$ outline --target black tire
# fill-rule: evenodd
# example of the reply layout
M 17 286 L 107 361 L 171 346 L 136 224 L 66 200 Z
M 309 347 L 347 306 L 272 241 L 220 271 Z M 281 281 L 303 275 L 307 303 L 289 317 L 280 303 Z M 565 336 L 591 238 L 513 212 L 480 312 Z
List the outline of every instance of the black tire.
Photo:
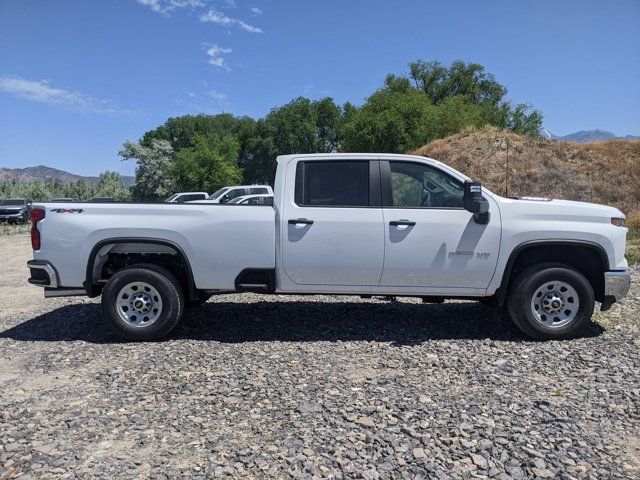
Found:
M 145 341 L 158 340 L 165 336 L 176 326 L 184 311 L 184 296 L 179 282 L 169 270 L 153 264 L 136 264 L 116 272 L 108 281 L 102 292 L 102 309 L 103 315 L 116 333 L 130 340 Z M 136 282 L 143 282 L 154 288 L 160 296 L 162 307 L 157 318 L 148 325 L 141 325 L 135 326 L 121 317 L 118 305 L 118 295 L 124 287 Z
M 527 335 L 532 338 L 540 340 L 549 339 L 563 339 L 577 337 L 590 321 L 594 308 L 594 293 L 591 285 L 584 275 L 572 267 L 562 264 L 549 262 L 531 266 L 519 273 L 510 286 L 507 301 L 507 306 L 510 316 L 518 328 Z M 569 285 L 574 290 L 578 297 L 578 306 L 572 318 L 565 324 L 558 324 L 561 326 L 548 326 L 543 324 L 534 313 L 532 303 L 533 298 L 541 287 L 551 282 L 562 282 Z M 554 314 L 543 313 L 545 317 L 553 317 Z M 574 302 L 573 295 L 565 300 Z M 551 322 L 557 321 L 551 318 Z
M 188 308 L 195 308 L 200 306 L 207 302 L 213 295 L 212 293 L 208 293 L 203 291 L 198 291 L 197 294 L 197 298 L 195 299 L 189 299 L 186 303 Z

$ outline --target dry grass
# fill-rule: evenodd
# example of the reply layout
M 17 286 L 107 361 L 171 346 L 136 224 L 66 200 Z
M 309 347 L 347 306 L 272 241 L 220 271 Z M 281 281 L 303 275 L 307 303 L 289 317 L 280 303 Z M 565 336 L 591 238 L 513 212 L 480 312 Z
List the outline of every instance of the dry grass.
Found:
M 13 235 L 29 235 L 31 226 L 30 222 L 23 224 L 11 224 L 4 222 L 0 222 L 0 236 Z
M 482 180 L 484 185 L 499 194 L 505 194 L 506 162 L 506 147 L 509 142 L 509 195 L 535 195 L 593 202 L 616 206 L 627 214 L 627 224 L 632 227 L 640 227 L 640 141 L 629 142 L 615 141 L 583 144 L 551 141 L 521 136 L 489 127 L 478 130 L 467 130 L 455 135 L 434 141 L 411 153 L 431 157 L 444 162 L 472 177 Z

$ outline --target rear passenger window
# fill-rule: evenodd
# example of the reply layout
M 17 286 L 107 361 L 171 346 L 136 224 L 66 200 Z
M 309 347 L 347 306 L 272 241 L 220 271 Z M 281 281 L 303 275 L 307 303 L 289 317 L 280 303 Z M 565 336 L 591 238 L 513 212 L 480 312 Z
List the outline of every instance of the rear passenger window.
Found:
M 369 206 L 369 161 L 316 161 L 314 162 L 301 162 L 297 164 L 295 198 L 296 204 L 303 206 L 330 206 L 353 207 L 364 207 Z
M 260 188 L 250 188 L 250 194 L 266 194 L 268 193 L 267 189 L 263 187 L 258 187 Z
M 245 190 L 244 188 L 240 188 L 238 189 L 234 189 L 230 191 L 226 194 L 227 200 L 231 200 L 240 196 L 244 196 L 245 194 Z

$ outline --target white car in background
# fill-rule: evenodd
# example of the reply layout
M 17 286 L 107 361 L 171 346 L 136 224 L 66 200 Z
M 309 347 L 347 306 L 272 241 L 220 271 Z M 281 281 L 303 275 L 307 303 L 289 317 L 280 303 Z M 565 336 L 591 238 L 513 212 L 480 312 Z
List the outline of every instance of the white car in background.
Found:
M 229 186 L 221 188 L 212 194 L 203 202 L 197 202 L 200 203 L 229 203 L 234 199 L 242 196 L 253 195 L 269 195 L 273 196 L 273 189 L 268 185 L 244 185 L 242 186 Z
M 191 201 L 199 201 L 206 200 L 209 196 L 207 192 L 183 192 L 181 193 L 177 193 L 171 196 L 164 201 L 166 203 L 185 203 Z
M 248 195 L 235 198 L 227 203 L 231 204 L 252 205 L 273 205 L 273 195 L 263 194 L 261 195 Z

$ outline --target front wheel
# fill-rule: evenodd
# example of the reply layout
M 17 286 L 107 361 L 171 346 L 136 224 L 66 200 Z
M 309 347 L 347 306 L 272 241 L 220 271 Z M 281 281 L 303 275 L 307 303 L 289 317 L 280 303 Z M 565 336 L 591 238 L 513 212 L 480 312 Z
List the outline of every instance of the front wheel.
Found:
M 515 279 L 509 291 L 507 302 L 508 311 L 516 326 L 530 337 L 537 339 L 563 339 L 577 336 L 590 321 L 594 308 L 594 296 L 591 284 L 580 272 L 571 267 L 556 263 L 545 263 L 532 266 L 522 271 Z
M 108 281 L 102 293 L 102 307 L 103 315 L 118 334 L 130 340 L 157 340 L 168 334 L 175 326 L 184 312 L 184 299 L 180 284 L 174 275 L 166 269 L 155 265 L 138 264 L 118 271 Z

